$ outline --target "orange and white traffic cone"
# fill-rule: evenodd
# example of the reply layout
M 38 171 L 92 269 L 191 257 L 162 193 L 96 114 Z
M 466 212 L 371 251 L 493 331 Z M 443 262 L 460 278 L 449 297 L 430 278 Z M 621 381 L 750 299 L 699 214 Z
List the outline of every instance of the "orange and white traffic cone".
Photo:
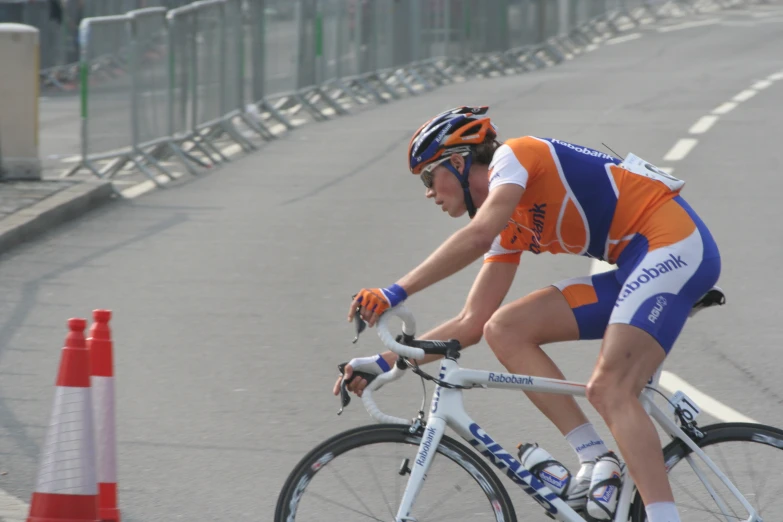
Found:
M 110 329 L 108 324 L 111 317 L 111 310 L 93 310 L 94 320 L 87 343 L 91 360 L 94 413 L 97 448 L 97 477 L 99 492 L 99 515 L 102 522 L 120 522 L 120 512 L 118 508 L 117 480 L 115 395 L 113 365 L 113 346 Z
M 93 412 L 91 398 L 89 353 L 86 348 L 84 333 L 87 322 L 83 319 L 70 319 L 68 323 L 69 329 L 62 352 L 56 387 L 53 409 L 42 452 L 35 492 L 32 496 L 28 522 L 98 522 L 97 487 L 95 460 L 94 428 L 92 420 Z

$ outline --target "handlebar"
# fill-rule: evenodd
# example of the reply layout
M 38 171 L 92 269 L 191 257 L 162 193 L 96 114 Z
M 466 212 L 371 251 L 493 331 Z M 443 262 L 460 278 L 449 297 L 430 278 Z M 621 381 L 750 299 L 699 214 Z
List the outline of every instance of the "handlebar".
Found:
M 408 346 L 398 343 L 390 332 L 388 323 L 390 316 L 397 316 L 403 321 L 402 329 L 404 337 L 412 340 L 415 336 L 416 325 L 413 314 L 401 303 L 396 307 L 388 310 L 381 316 L 377 326 L 378 335 L 385 346 L 390 350 L 398 355 L 412 359 L 422 359 L 425 355 L 425 351 L 420 348 Z M 406 365 L 395 364 L 391 370 L 374 378 L 363 391 L 362 398 L 363 405 L 372 418 L 380 423 L 409 424 L 409 420 L 385 414 L 379 408 L 373 399 L 372 394 L 387 383 L 397 380 L 405 374 Z M 345 380 L 341 384 L 341 397 L 342 407 L 338 413 L 338 416 L 350 402 L 350 396 L 347 390 Z M 356 342 L 360 333 L 366 328 L 366 324 L 358 314 L 353 318 L 356 322 Z
M 406 424 L 410 424 L 411 420 L 385 414 L 379 409 L 372 396 L 373 392 L 381 388 L 385 384 L 397 380 L 405 373 L 406 370 L 396 365 L 389 371 L 380 375 L 369 384 L 364 390 L 361 397 L 363 405 L 372 418 L 379 423 Z
M 388 349 L 397 354 L 412 359 L 422 359 L 425 355 L 424 349 L 404 345 L 397 342 L 389 330 L 388 322 L 390 316 L 395 316 L 400 318 L 403 322 L 402 329 L 403 335 L 412 339 L 415 337 L 415 331 L 416 327 L 413 315 L 402 303 L 382 314 L 377 325 L 378 334 L 382 342 Z
M 459 351 L 461 347 L 458 340 L 452 339 L 448 341 L 420 340 L 415 339 L 415 320 L 412 313 L 402 304 L 383 312 L 379 320 L 377 326 L 379 337 L 387 348 L 398 355 L 407 359 L 421 360 L 428 354 L 447 356 L 455 350 Z M 399 360 L 391 370 L 376 376 L 365 374 L 359 375 L 369 381 L 362 395 L 362 401 L 369 414 L 377 421 L 383 423 L 392 423 L 411 424 L 408 420 L 387 415 L 380 411 L 372 398 L 373 392 L 381 388 L 384 384 L 399 379 L 404 373 L 408 366 L 404 361 Z M 395 338 L 390 332 L 388 322 L 391 316 L 399 317 L 402 321 L 402 336 Z M 347 384 L 344 379 L 340 386 L 342 405 L 339 415 L 350 402 L 350 395 L 347 390 Z M 359 334 L 366 328 L 366 324 L 357 313 L 354 317 L 356 324 L 356 336 L 354 343 L 358 340 Z M 401 339 L 405 344 L 401 344 L 397 339 Z M 354 375 L 363 373 L 354 371 Z

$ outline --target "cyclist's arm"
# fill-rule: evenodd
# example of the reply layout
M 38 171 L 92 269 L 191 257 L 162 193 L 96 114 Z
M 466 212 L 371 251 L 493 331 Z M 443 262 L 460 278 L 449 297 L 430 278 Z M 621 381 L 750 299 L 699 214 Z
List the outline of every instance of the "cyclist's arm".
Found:
M 470 291 L 463 309 L 458 315 L 417 338 L 424 339 L 442 340 L 457 339 L 464 348 L 478 343 L 482 338 L 484 325 L 495 311 L 499 308 L 513 281 L 518 266 L 516 263 L 492 262 L 484 263 Z M 389 351 L 382 354 L 384 358 L 391 365 L 396 361 L 397 355 Z M 439 359 L 437 355 L 428 355 L 418 363 L 423 364 Z
M 490 192 L 486 200 L 470 223 L 455 233 L 421 264 L 397 282 L 410 296 L 463 269 L 489 250 L 493 241 L 508 223 L 525 190 L 522 186 L 515 184 L 506 184 L 498 187 Z

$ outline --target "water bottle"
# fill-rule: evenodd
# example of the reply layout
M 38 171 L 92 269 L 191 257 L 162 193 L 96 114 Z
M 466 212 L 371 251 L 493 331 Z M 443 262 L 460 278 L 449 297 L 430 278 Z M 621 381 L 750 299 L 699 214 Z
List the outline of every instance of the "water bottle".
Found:
M 571 480 L 571 474 L 562 464 L 557 461 L 545 450 L 536 443 L 520 445 L 518 454 L 521 462 L 530 472 L 547 485 L 550 490 L 562 498 L 564 498 L 568 490 Z
M 603 521 L 613 520 L 622 483 L 620 462 L 616 455 L 611 451 L 597 458 L 593 472 L 590 489 L 587 500 L 587 512 L 594 520 Z

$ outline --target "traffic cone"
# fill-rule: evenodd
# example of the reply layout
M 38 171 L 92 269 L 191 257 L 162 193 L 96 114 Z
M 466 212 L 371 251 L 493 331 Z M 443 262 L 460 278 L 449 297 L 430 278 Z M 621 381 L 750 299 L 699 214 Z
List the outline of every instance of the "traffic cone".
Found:
M 117 480 L 114 377 L 113 370 L 113 346 L 110 329 L 108 324 L 111 317 L 111 310 L 93 310 L 94 322 L 90 329 L 90 336 L 87 341 L 91 362 L 95 429 L 97 448 L 97 476 L 99 496 L 99 515 L 102 522 L 120 522 L 120 512 L 118 508 Z
M 56 387 L 53 409 L 42 452 L 35 492 L 32 496 L 28 522 L 98 522 L 97 487 L 95 464 L 95 452 L 90 381 L 90 363 L 84 335 L 86 324 L 85 319 L 68 319 L 69 331 L 62 352 Z

